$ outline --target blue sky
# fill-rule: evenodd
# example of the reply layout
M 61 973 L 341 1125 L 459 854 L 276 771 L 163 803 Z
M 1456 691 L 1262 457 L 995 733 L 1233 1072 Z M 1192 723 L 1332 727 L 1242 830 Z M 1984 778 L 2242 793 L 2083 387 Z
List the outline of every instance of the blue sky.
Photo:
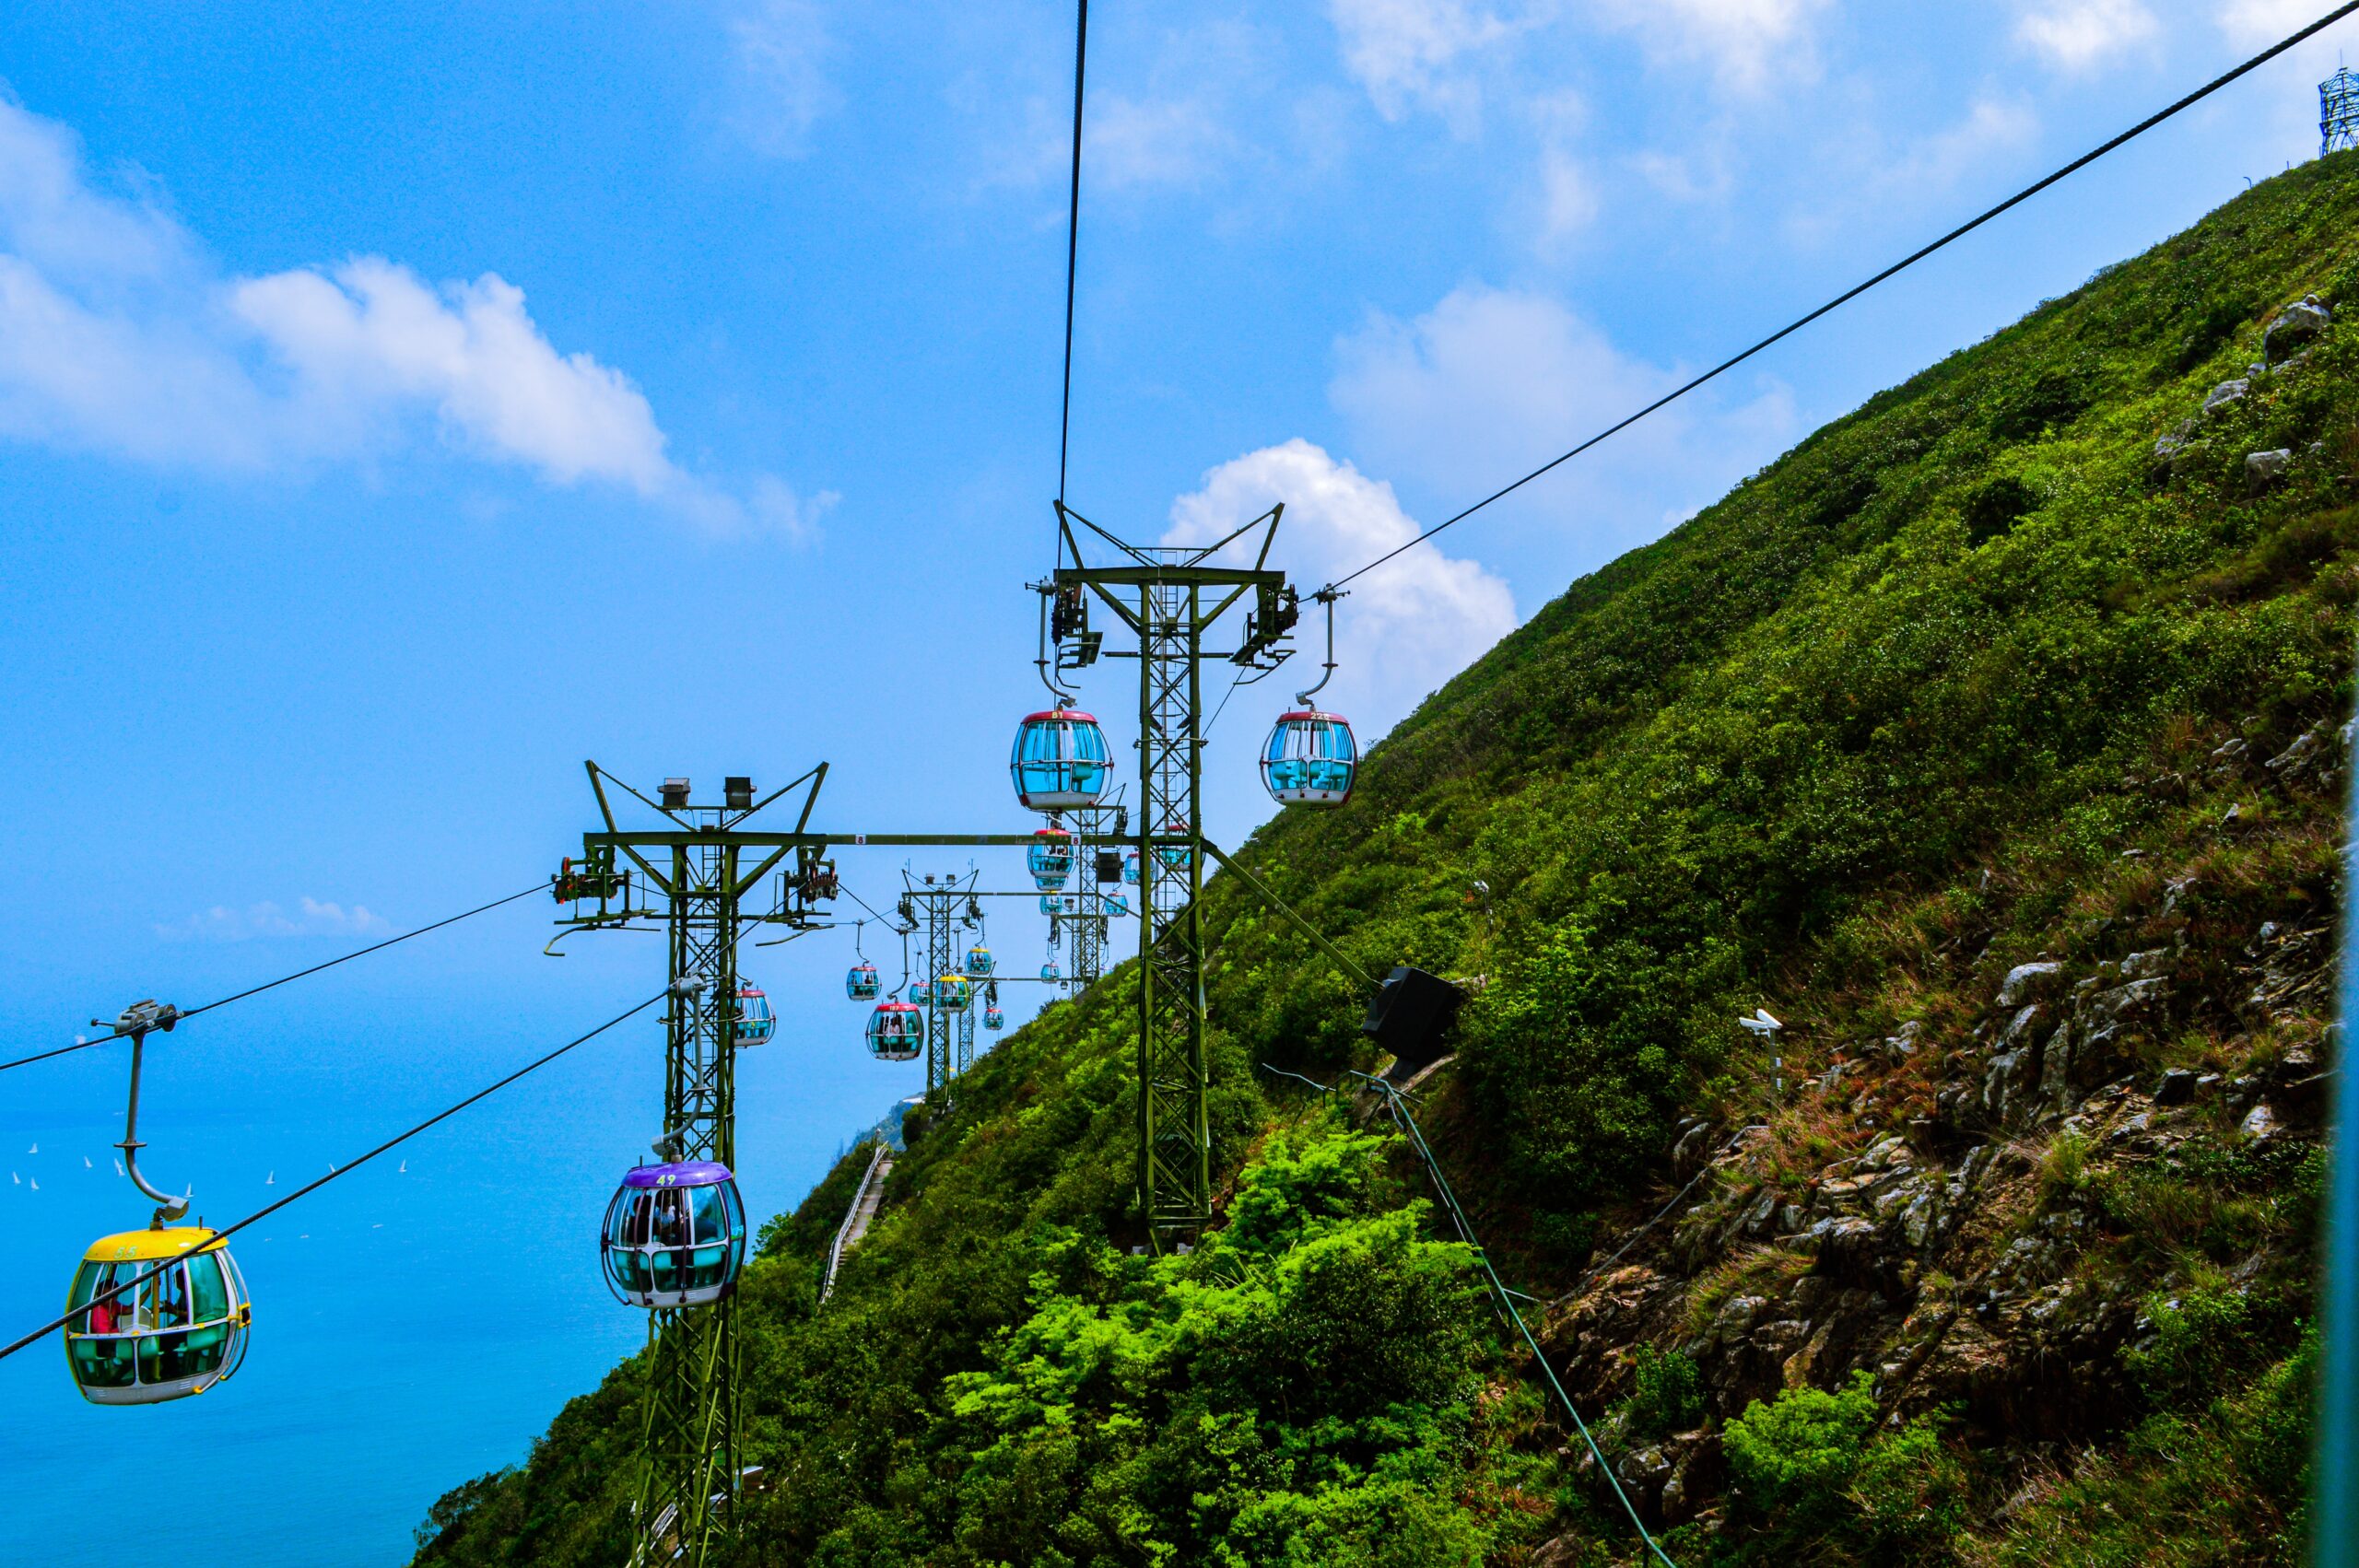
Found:
M 834 766 L 821 822 L 863 831 L 1025 828 L 1003 774 L 1010 722 L 1035 703 L 1027 579 L 1045 568 L 1055 464 L 1072 15 L 1060 5 L 420 5 L 12 7 L 0 19 L 0 661 L 10 897 L 0 907 L 0 1015 L 33 1045 L 134 994 L 200 996 L 545 875 L 589 817 L 582 756 L 637 779 Z M 1335 0 L 1322 7 L 1101 5 L 1094 19 L 1071 500 L 1135 538 L 1185 537 L 1288 499 L 1280 558 L 1309 584 L 1359 563 L 2325 8 L 2325 0 L 1982 0 L 1903 8 L 1811 0 Z M 2340 29 L 1661 418 L 1361 583 L 1344 609 L 1336 700 L 1373 735 L 1574 577 L 1657 534 L 1822 422 L 2315 149 L 2313 83 L 2335 64 Z M 532 995 L 555 1026 L 639 984 L 638 954 L 549 965 L 525 939 L 421 952 L 411 973 L 443 997 Z M 1290 681 L 1242 693 L 1215 735 L 1213 831 L 1239 838 L 1264 813 L 1250 751 Z M 1134 705 L 1117 665 L 1083 688 L 1112 718 Z M 1005 920 L 1000 944 L 1037 963 L 1038 930 Z M 897 875 L 875 855 L 846 870 L 867 891 Z

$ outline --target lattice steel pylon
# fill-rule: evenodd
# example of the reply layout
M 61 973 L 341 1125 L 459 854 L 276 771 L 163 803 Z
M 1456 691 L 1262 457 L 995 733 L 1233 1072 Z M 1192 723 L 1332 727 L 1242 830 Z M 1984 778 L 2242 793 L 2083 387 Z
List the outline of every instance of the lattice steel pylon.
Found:
M 2359 76 L 2341 65 L 2333 75 L 2319 85 L 2320 107 L 2321 157 L 2341 150 L 2359 149 Z
M 1095 855 L 1110 845 L 1119 848 L 1127 828 L 1127 809 L 1118 804 L 1074 809 L 1065 813 L 1074 837 L 1074 914 L 1053 917 L 1072 936 L 1072 977 L 1076 992 L 1097 981 L 1105 972 L 1110 919 L 1106 895 L 1096 874 Z
M 977 925 L 975 892 L 976 872 L 961 878 L 927 875 L 915 883 L 904 872 L 905 889 L 900 907 L 906 920 L 922 933 L 925 968 L 921 978 L 933 989 L 943 977 L 961 974 L 957 932 Z M 933 1000 L 925 1009 L 928 1109 L 938 1112 L 948 1107 L 953 1082 L 970 1065 L 973 1052 L 971 995 L 968 1008 L 948 1009 Z
M 569 861 L 556 884 L 559 900 L 597 906 L 560 923 L 594 930 L 657 919 L 666 930 L 668 985 L 663 1130 L 653 1145 L 663 1159 L 735 1164 L 734 1074 L 740 1007 L 736 952 L 745 924 L 809 922 L 816 901 L 834 895 L 833 868 L 813 845 L 780 845 L 775 834 L 742 835 L 732 830 L 785 790 L 756 803 L 749 779 L 731 778 L 724 806 L 692 806 L 687 779 L 667 780 L 656 808 L 673 825 L 663 829 L 625 833 L 616 825 L 599 767 L 586 764 L 606 830 L 584 835 L 585 861 L 578 871 Z M 641 1410 L 641 1452 L 633 1517 L 633 1568 L 678 1563 L 695 1568 L 725 1555 L 735 1527 L 731 1510 L 740 1481 L 738 1304 L 734 1291 L 707 1305 L 650 1312 L 650 1373 Z M 791 854 L 796 868 L 767 912 L 747 913 L 746 898 Z M 824 763 L 785 789 L 810 782 L 797 833 L 806 823 L 827 769 Z M 617 856 L 628 858 L 646 880 L 641 894 Z M 761 856 L 749 869 L 746 851 Z
M 1086 590 L 1136 634 L 1140 666 L 1141 793 L 1134 842 L 1140 857 L 1137 1151 L 1140 1210 L 1156 1248 L 1193 1239 L 1212 1215 L 1201 891 L 1203 865 L 1201 784 L 1202 662 L 1216 658 L 1242 666 L 1241 679 L 1257 679 L 1285 660 L 1281 643 L 1297 617 L 1297 597 L 1282 573 L 1266 568 L 1283 505 L 1203 547 L 1135 546 L 1121 541 L 1058 502 L 1061 557 L 1043 593 Z M 1056 616 L 1059 671 L 1084 668 L 1098 656 L 1099 639 L 1085 624 Z M 1249 593 L 1254 600 L 1237 649 L 1208 652 L 1205 637 Z M 1085 567 L 1075 522 L 1120 554 L 1115 565 Z M 1250 568 L 1210 564 L 1231 548 L 1253 552 Z

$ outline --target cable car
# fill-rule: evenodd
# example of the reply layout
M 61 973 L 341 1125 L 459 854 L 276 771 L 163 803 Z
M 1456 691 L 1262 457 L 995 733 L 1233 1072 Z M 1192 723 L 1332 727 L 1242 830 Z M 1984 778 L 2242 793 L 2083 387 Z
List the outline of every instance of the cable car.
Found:
M 1166 844 L 1156 847 L 1156 853 L 1160 864 L 1170 871 L 1182 872 L 1188 870 L 1191 849 L 1185 844 Z M 1158 837 L 1186 837 L 1190 832 L 1189 826 L 1185 822 L 1174 821 L 1166 824 L 1159 831 Z
M 932 986 L 930 982 L 920 980 L 910 986 L 910 999 L 911 1003 L 921 1008 L 932 1004 Z
M 1104 913 L 1111 917 L 1123 917 L 1131 913 L 1126 896 L 1120 894 L 1107 894 L 1101 895 L 1101 907 Z
M 1060 982 L 1062 978 L 1058 965 L 1051 959 L 1041 966 L 1039 977 L 1043 982 Z
M 936 978 L 933 985 L 931 1005 L 946 1012 L 963 1012 L 971 1003 L 972 994 L 969 981 L 962 975 L 945 975 Z
M 1005 1022 L 1003 1012 L 996 1005 L 986 1008 L 983 1020 L 986 1030 L 996 1031 L 1003 1029 Z
M 881 983 L 878 972 L 874 965 L 863 960 L 852 966 L 848 972 L 845 984 L 848 998 L 856 1000 L 873 1000 L 880 994 Z
M 603 1228 L 603 1265 L 608 1286 L 623 1303 L 651 1309 L 695 1306 L 716 1301 L 729 1291 L 742 1266 L 747 1232 L 741 1200 L 729 1167 L 712 1162 L 684 1162 L 639 1166 L 627 1173 L 606 1213 Z
M 1078 898 L 1072 894 L 1040 894 L 1039 900 L 1039 913 L 1049 916 L 1070 916 L 1078 912 L 1080 906 Z
M 173 1224 L 188 1212 L 191 1199 L 163 1192 L 138 1169 L 137 1114 L 146 1035 L 171 1031 L 182 1013 L 149 998 L 124 1010 L 113 1027 L 132 1043 L 124 1138 L 118 1144 L 123 1172 L 139 1191 L 157 1204 L 149 1228 L 102 1236 L 88 1249 L 69 1288 L 65 1345 L 70 1374 L 87 1400 L 114 1405 L 158 1403 L 199 1394 L 235 1373 L 242 1362 L 252 1319 L 250 1293 L 219 1233 L 205 1227 Z
M 987 947 L 979 944 L 968 951 L 963 970 L 968 977 L 983 977 L 992 976 L 995 970 L 995 959 Z
M 1073 836 L 1063 828 L 1051 825 L 1037 831 L 1027 855 L 1027 868 L 1040 891 L 1049 892 L 1062 889 L 1070 879 L 1074 867 Z
M 1263 780 L 1272 797 L 1283 804 L 1341 805 L 1350 796 L 1358 763 L 1356 741 L 1349 724 L 1341 715 L 1305 708 L 1282 714 L 1266 743 L 1261 765 Z
M 1095 805 L 1108 784 L 1110 769 L 1106 736 L 1093 715 L 1062 707 L 1028 715 L 1020 723 L 1011 755 L 1011 774 L 1020 802 L 1028 809 L 1050 813 Z
M 164 1227 L 155 1227 L 101 1237 L 87 1250 L 69 1292 L 65 1346 L 70 1373 L 86 1400 L 103 1405 L 152 1404 L 196 1395 L 236 1374 L 245 1355 L 252 1318 L 251 1299 L 238 1266 L 214 1230 L 199 1226 Z M 95 1299 L 119 1286 L 129 1286 L 103 1301 Z
M 741 1047 L 757 1046 L 770 1040 L 775 1033 L 776 1021 L 765 993 L 749 983 L 743 983 L 737 994 L 738 1012 L 734 1033 L 735 1044 Z
M 888 1061 L 914 1060 L 923 1052 L 925 1042 L 921 1010 L 910 1003 L 888 1000 L 876 1006 L 866 1026 L 867 1046 L 874 1059 Z
M 1123 882 L 1135 886 L 1142 882 L 1141 859 L 1139 851 L 1132 850 L 1125 856 L 1123 866 Z

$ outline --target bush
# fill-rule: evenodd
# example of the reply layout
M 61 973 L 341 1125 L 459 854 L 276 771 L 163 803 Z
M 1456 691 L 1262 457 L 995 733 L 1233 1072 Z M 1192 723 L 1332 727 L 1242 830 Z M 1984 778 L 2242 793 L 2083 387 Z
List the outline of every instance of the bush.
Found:
M 1663 1352 L 1650 1345 L 1640 1345 L 1635 1354 L 1633 1392 L 1622 1407 L 1627 1429 L 1635 1436 L 1656 1440 L 1697 1425 L 1704 1414 L 1700 1375 L 1695 1361 L 1679 1352 Z
M 1901 1560 L 1944 1545 L 1965 1527 L 1966 1483 L 1963 1468 L 1939 1439 L 1939 1417 L 1922 1416 L 1895 1431 L 1875 1432 L 1878 1417 L 1872 1375 L 1861 1369 L 1841 1390 L 1788 1389 L 1770 1406 L 1755 1400 L 1723 1433 L 1723 1447 L 1743 1497 L 1777 1532 L 1776 1545 L 1791 1553 L 1814 1541 L 1847 1547 L 1875 1561 Z
M 2233 1368 L 2248 1358 L 2249 1326 L 2253 1316 L 2251 1300 L 2241 1291 L 2199 1285 L 2176 1292 L 2154 1292 L 2142 1302 L 2143 1314 L 2154 1328 L 2151 1338 L 2123 1352 L 2122 1361 L 2151 1398 L 2164 1406 L 2215 1390 Z
M 1820 1528 L 1838 1523 L 1849 1510 L 1845 1497 L 1859 1469 L 1878 1416 L 1872 1375 L 1861 1369 L 1842 1391 L 1789 1388 L 1770 1406 L 1755 1399 L 1742 1415 L 1730 1421 L 1723 1435 L 1723 1449 L 1743 1495 L 1755 1509 L 1802 1528 Z

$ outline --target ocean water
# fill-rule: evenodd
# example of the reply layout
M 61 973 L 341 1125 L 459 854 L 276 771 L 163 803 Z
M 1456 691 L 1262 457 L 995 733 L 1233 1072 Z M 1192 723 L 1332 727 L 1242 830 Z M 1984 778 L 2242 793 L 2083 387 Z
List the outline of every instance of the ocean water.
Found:
M 252 1348 L 240 1375 L 201 1397 L 143 1410 L 100 1409 L 80 1399 L 54 1339 L 0 1363 L 0 1470 L 8 1502 L 0 1565 L 54 1564 L 109 1549 L 129 1504 L 170 1508 L 169 1552 L 182 1561 L 276 1568 L 399 1564 L 433 1499 L 468 1477 L 522 1460 L 550 1417 L 645 1340 L 645 1316 L 608 1296 L 596 1268 L 595 1230 L 617 1176 L 643 1153 L 660 1105 L 661 1024 L 645 1014 L 239 1235 L 232 1244 L 256 1299 Z M 217 1227 L 244 1215 L 629 1005 L 661 983 L 659 945 L 647 942 L 625 962 L 578 965 L 493 1002 L 426 1004 L 397 988 L 311 982 L 194 1021 L 150 1045 L 142 1097 L 143 1170 L 168 1190 L 194 1184 L 197 1211 Z M 119 1043 L 0 1075 L 1 1341 L 57 1316 L 79 1253 L 100 1233 L 143 1226 L 152 1207 L 114 1169 L 129 1053 Z M 861 1017 L 831 968 L 769 986 L 782 1019 L 778 1041 L 740 1057 L 738 1171 L 753 1220 L 792 1208 L 857 1133 L 923 1083 L 921 1065 L 872 1062 L 856 1039 Z M 2 1040 L 28 1050 L 60 1042 L 53 1016 L 39 1036 L 13 1016 Z

